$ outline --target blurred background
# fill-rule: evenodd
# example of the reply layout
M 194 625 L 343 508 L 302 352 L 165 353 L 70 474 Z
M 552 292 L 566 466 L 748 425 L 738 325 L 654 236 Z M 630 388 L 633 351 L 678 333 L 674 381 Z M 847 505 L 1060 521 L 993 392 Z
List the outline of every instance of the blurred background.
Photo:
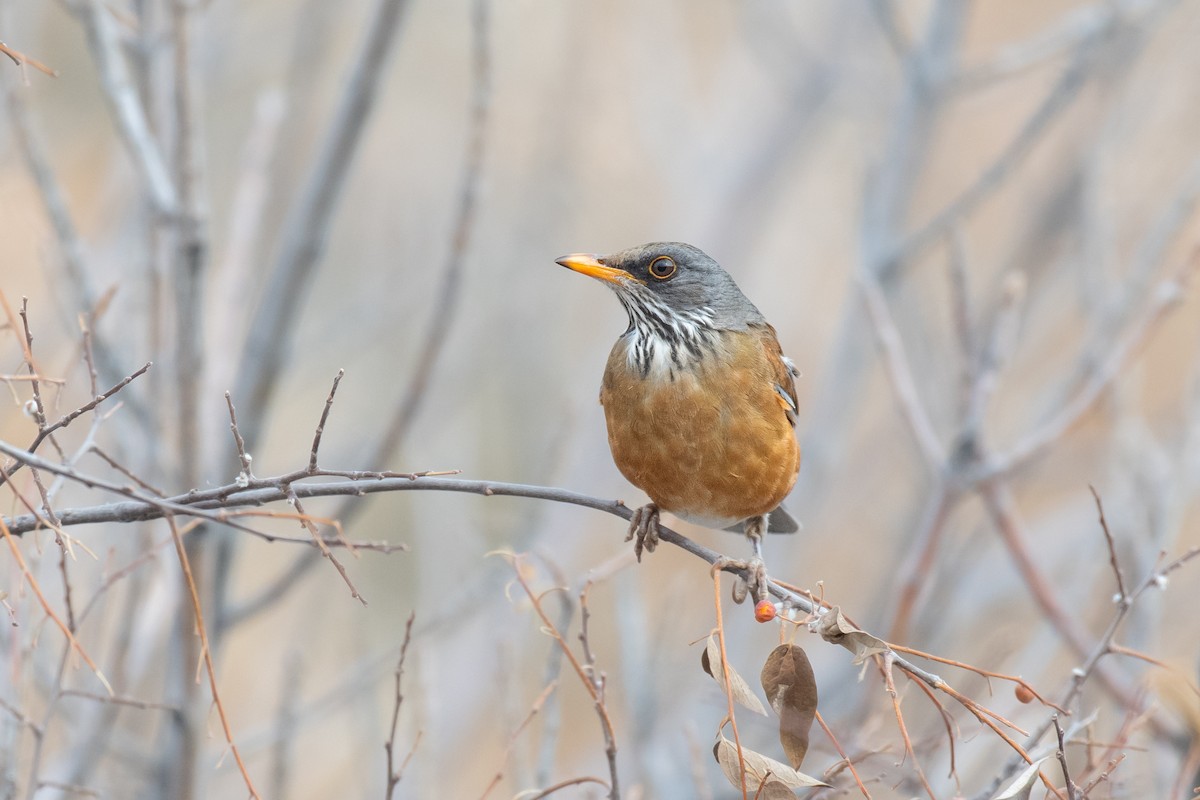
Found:
M 0 288 L 14 311 L 27 296 L 34 357 L 51 421 L 91 399 L 80 322 L 89 330 L 101 391 L 151 360 L 154 368 L 38 453 L 121 485 L 132 484 L 91 446 L 167 495 L 230 484 L 240 472 L 223 392 L 231 391 L 257 477 L 303 469 L 333 377 L 344 368 L 319 458 L 326 469 L 462 470 L 462 477 L 555 486 L 638 505 L 645 500 L 612 466 L 597 396 L 604 359 L 627 320 L 611 292 L 552 263 L 567 251 L 609 252 L 651 240 L 687 240 L 716 257 L 763 312 L 797 366 L 803 467 L 789 506 L 805 530 L 766 543 L 771 575 L 822 594 L 868 630 L 897 643 L 1029 680 L 1046 698 L 1061 698 L 1118 613 L 1117 586 L 1089 484 L 1102 497 L 1128 591 L 1195 545 L 1200 444 L 1199 304 L 1185 288 L 1200 235 L 1200 6 L 1175 0 L 1067 0 L 512 2 L 66 0 L 57 4 L 3 0 L 0 41 L 59 72 L 57 78 L 0 58 L 6 105 L 0 130 Z M 394 741 L 397 763 L 411 752 L 394 797 L 525 797 L 577 776 L 609 777 L 594 707 L 497 551 L 528 553 L 522 572 L 545 609 L 578 652 L 579 592 L 589 580 L 590 646 L 605 676 L 624 798 L 739 798 L 710 755 L 726 698 L 699 666 L 700 641 L 716 623 L 707 564 L 668 546 L 635 565 L 620 518 L 547 501 L 414 491 L 306 501 L 309 515 L 341 518 L 348 538 L 407 545 L 406 552 L 337 551 L 364 606 L 317 550 L 208 525 L 187 532 L 224 708 L 259 794 L 273 798 L 386 797 L 396 663 L 410 613 L 415 614 Z M 128 704 L 106 701 L 92 671 L 77 665 L 6 547 L 0 577 L 10 627 L 0 642 L 0 797 L 246 797 L 198 660 L 191 605 L 165 522 L 72 526 L 73 557 L 45 530 L 23 535 L 18 546 L 51 607 L 72 615 L 78 638 Z M 1200 764 L 1198 563 L 1139 595 L 1111 642 L 1153 658 L 1109 654 L 1069 705 L 1073 721 L 1091 718 L 1067 753 L 1081 785 L 1126 755 L 1089 797 L 1191 797 Z M 879 670 L 785 622 L 814 663 L 822 713 L 874 797 L 992 797 L 1014 751 L 953 702 L 954 756 L 940 714 L 915 684 L 897 679 L 916 758 L 908 757 Z M 919 661 L 1028 732 L 1048 722 L 1048 708 L 1018 703 L 1010 684 Z M 729 661 L 752 684 L 781 631 L 726 603 Z M 28 380 L 11 380 L 0 440 L 25 448 L 37 433 Z M 775 720 L 740 713 L 745 745 L 783 761 Z M 118 499 L 68 480 L 51 488 L 55 512 Z M 665 523 L 732 557 L 747 554 L 743 540 L 667 519 Z M 5 515 L 43 502 L 27 469 L 7 484 Z M 842 759 L 817 728 L 802 771 L 820 776 Z M 9 377 L 29 372 L 11 313 L 1 362 Z M 812 797 L 861 796 L 848 772 L 837 769 Z M 253 519 L 255 529 L 306 538 L 295 519 Z M 555 797 L 605 797 L 595 783 L 562 788 Z

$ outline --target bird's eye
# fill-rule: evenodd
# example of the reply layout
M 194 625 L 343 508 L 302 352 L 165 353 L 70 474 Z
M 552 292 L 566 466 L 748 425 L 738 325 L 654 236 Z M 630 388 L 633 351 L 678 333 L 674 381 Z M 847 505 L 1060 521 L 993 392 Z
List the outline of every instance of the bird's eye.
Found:
M 652 276 L 659 280 L 666 280 L 672 277 L 677 271 L 677 265 L 670 257 L 664 256 L 660 256 L 653 261 L 649 267 L 649 271 Z

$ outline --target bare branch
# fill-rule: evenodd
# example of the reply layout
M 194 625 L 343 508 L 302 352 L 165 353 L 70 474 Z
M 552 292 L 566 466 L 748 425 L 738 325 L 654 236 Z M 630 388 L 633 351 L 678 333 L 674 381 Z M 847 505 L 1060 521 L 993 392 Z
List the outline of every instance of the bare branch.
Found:
M 1064 732 L 1059 722 L 1059 718 L 1057 714 L 1053 714 L 1051 718 L 1057 737 L 1057 749 L 1056 754 L 1062 771 L 1067 793 L 1068 800 L 1078 800 L 1079 795 L 1077 786 L 1071 778 L 1068 767 L 1065 749 Z
M 240 432 L 235 408 L 232 402 L 231 395 L 227 390 L 224 395 L 226 401 L 230 419 L 230 428 L 234 440 L 238 458 L 242 468 L 242 473 L 247 481 L 253 477 L 251 456 L 246 452 L 244 439 Z
M 884 295 L 876 277 L 865 269 L 858 269 L 856 273 L 860 294 L 866 307 L 888 376 L 906 421 L 927 465 L 935 472 L 945 461 L 945 452 L 926 409 L 919 396 L 899 333 L 888 309 Z
M 405 662 L 412 633 L 412 628 L 415 617 L 415 612 L 409 615 L 405 627 L 405 631 L 395 672 L 395 687 L 393 707 L 389 736 L 384 746 L 386 755 L 387 777 L 385 799 L 392 800 L 395 789 L 402 777 L 402 766 L 395 765 L 395 742 L 400 711 L 403 703 L 402 682 Z
M 169 516 L 166 519 L 174 541 L 176 551 L 190 596 L 197 634 L 200 638 L 203 658 L 209 680 L 213 702 L 218 712 L 224 735 L 240 771 L 247 789 L 254 800 L 260 799 L 238 749 L 218 689 L 214 666 L 199 596 L 187 554 L 178 528 L 173 517 Z
M 1117 556 L 1114 539 L 1110 531 L 1100 495 L 1094 487 L 1088 485 L 1096 504 L 1099 520 L 1110 558 L 1110 562 L 1118 588 L 1117 600 L 1118 604 L 1127 604 L 1130 600 L 1124 584 L 1124 580 Z
M 0 52 L 9 57 L 16 65 L 20 66 L 29 65 L 51 77 L 58 77 L 59 73 L 55 70 L 0 41 Z
M 315 432 L 310 453 L 309 472 L 315 472 L 318 467 L 318 454 L 325 425 L 339 384 L 344 374 L 344 369 L 339 369 L 326 400 L 320 419 Z
M 88 44 L 97 68 L 106 101 L 130 157 L 140 174 L 156 211 L 163 217 L 172 218 L 179 213 L 179 195 L 158 142 L 152 134 L 145 110 L 130 76 L 119 46 L 110 12 L 100 0 L 82 0 L 74 7 L 86 32 Z
M 457 309 L 465 257 L 475 225 L 491 97 L 491 70 L 489 0 L 473 0 L 471 10 L 473 91 L 464 169 L 448 256 L 444 265 L 440 284 L 414 370 L 395 414 L 379 443 L 373 465 L 378 466 L 404 441 L 414 421 L 434 370 L 449 334 Z

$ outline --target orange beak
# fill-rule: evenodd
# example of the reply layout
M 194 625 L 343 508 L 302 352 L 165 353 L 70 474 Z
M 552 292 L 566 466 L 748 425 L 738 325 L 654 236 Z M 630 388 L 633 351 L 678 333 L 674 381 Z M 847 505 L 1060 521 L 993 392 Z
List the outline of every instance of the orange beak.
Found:
M 638 282 L 635 278 L 625 271 L 602 264 L 594 254 L 586 254 L 581 253 L 567 255 L 556 259 L 556 263 L 584 275 L 618 285 L 629 281 Z

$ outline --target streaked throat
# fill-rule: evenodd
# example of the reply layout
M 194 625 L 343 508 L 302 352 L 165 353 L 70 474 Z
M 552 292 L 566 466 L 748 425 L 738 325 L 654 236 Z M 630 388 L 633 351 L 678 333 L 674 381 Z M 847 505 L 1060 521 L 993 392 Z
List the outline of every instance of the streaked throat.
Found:
M 628 296 L 624 291 L 617 293 L 628 314 L 630 326 L 623 336 L 626 344 L 626 354 L 630 368 L 644 378 L 674 380 L 679 373 L 692 367 L 716 344 L 720 332 L 714 325 L 715 314 L 711 308 L 704 307 L 682 312 L 674 310 L 651 295 Z

